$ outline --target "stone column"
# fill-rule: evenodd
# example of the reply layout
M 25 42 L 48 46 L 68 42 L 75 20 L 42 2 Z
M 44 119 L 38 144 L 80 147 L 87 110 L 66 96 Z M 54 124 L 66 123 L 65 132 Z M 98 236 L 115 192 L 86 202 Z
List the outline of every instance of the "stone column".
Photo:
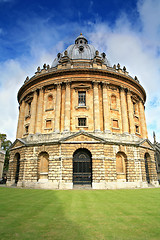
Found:
M 143 138 L 147 138 L 147 134 L 148 136 L 147 132 L 146 121 L 145 116 L 144 105 L 142 100 L 140 100 L 139 103 L 140 120 L 141 128 L 141 134 Z
M 60 122 L 61 106 L 61 84 L 57 84 L 56 99 L 55 115 L 55 122 L 54 131 L 59 133 L 60 131 Z
M 131 97 L 131 93 L 129 89 L 128 88 L 127 97 L 128 111 L 129 119 L 130 133 L 133 134 L 135 133 L 135 127 L 134 118 L 134 114 L 133 103 Z
M 127 110 L 126 97 L 125 90 L 122 86 L 120 89 L 121 108 L 122 122 L 122 132 L 127 133 L 128 133 L 128 117 Z
M 37 111 L 37 91 L 34 91 L 33 98 L 31 105 L 31 119 L 29 129 L 29 134 L 34 134 L 35 132 L 36 117 Z
M 43 103 L 44 91 L 42 87 L 39 91 L 38 101 L 37 112 L 37 116 L 36 129 L 36 133 L 40 133 L 42 132 L 42 128 L 43 114 Z
M 108 83 L 103 83 L 103 108 L 104 124 L 104 131 L 110 131 L 110 110 L 109 106 L 108 91 Z
M 99 102 L 99 95 L 98 86 L 98 82 L 93 82 L 93 101 L 94 107 L 93 105 L 94 113 L 94 130 L 96 131 L 100 131 L 100 117 Z
M 23 127 L 24 123 L 25 111 L 25 102 L 24 99 L 20 105 L 19 110 L 19 116 L 17 129 L 17 133 L 16 138 L 22 138 L 23 133 L 23 129 L 24 125 Z
M 70 83 L 68 83 L 70 82 L 66 83 L 66 87 L 65 98 L 65 109 L 64 124 L 64 131 L 68 132 L 69 130 L 70 132 Z

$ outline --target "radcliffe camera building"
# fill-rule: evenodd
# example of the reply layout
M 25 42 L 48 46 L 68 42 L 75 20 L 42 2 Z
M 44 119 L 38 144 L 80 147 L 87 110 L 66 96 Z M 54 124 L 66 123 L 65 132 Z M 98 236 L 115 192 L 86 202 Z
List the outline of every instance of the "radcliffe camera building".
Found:
M 26 79 L 18 93 L 19 111 L 19 116 L 17 130 L 17 137 L 10 150 L 10 159 L 7 185 L 17 184 L 17 186 L 58 189 L 71 189 L 79 184 L 82 185 L 88 185 L 95 189 L 131 188 L 138 187 L 145 187 L 151 184 L 155 186 L 158 184 L 155 160 L 154 155 L 155 151 L 153 146 L 147 137 L 147 130 L 145 116 L 144 106 L 146 99 L 146 93 L 136 77 L 132 78 L 128 73 L 125 67 L 121 68 L 120 64 L 114 65 L 112 68 L 108 61 L 105 53 L 101 53 L 88 43 L 87 39 L 82 34 L 75 39 L 75 44 L 71 45 L 62 53 L 58 53 L 51 66 L 44 64 L 43 69 L 38 68 L 34 76 Z

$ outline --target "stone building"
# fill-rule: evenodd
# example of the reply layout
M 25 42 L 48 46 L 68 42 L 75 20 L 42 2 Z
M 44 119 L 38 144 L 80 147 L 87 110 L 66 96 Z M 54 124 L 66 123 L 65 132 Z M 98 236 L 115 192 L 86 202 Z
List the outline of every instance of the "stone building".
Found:
M 156 140 L 156 136 L 154 131 L 153 134 L 154 142 L 155 152 L 156 166 L 157 170 L 157 174 L 159 183 L 160 183 L 160 142 L 159 144 Z
M 1 145 L 1 139 L 0 142 L 0 181 L 2 179 L 3 173 L 4 164 L 5 158 L 5 152 L 6 151 L 2 150 Z
M 86 38 L 82 34 L 75 39 L 75 44 L 71 45 L 62 53 L 58 53 L 51 66 L 44 64 L 43 69 L 37 68 L 37 71 L 32 78 L 27 77 L 24 83 L 18 92 L 19 112 L 19 116 L 17 130 L 17 137 L 11 148 L 10 155 L 10 161 L 7 185 L 17 184 L 18 186 L 42 188 L 61 189 L 71 189 L 78 184 L 83 185 L 89 185 L 94 189 L 130 188 L 133 187 L 145 187 L 149 184 L 158 185 L 154 153 L 154 148 L 147 136 L 147 130 L 145 117 L 144 104 L 146 100 L 146 95 L 145 91 L 138 81 L 137 77 L 133 78 L 128 74 L 125 67 L 121 68 L 119 64 L 111 67 L 106 57 L 105 53 L 100 54 L 93 46 L 89 44 Z

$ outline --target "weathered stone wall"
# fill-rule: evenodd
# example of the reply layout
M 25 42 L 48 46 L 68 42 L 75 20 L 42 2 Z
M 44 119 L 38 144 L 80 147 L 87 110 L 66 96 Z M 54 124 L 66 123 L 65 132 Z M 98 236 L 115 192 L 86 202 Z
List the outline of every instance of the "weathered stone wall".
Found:
M 136 146 L 98 143 L 84 143 L 65 142 L 67 143 L 52 144 L 36 146 L 21 147 L 11 151 L 9 170 L 8 185 L 15 183 L 17 160 L 15 156 L 18 152 L 20 155 L 20 168 L 18 185 L 23 186 L 40 187 L 56 189 L 58 188 L 65 189 L 65 188 L 70 189 L 73 187 L 73 154 L 78 149 L 85 149 L 89 150 L 92 156 L 92 187 L 96 189 L 104 188 L 138 187 L 147 186 L 145 164 L 145 153 L 148 153 L 150 157 L 150 161 L 148 163 L 150 182 L 156 184 L 157 180 L 156 167 L 154 157 L 154 151 L 149 149 L 146 147 L 140 147 Z M 45 151 L 49 156 L 48 179 L 39 181 L 38 180 L 38 156 Z M 126 157 L 126 179 L 123 178 L 121 181 L 117 179 L 116 164 L 116 157 L 117 153 L 123 153 Z

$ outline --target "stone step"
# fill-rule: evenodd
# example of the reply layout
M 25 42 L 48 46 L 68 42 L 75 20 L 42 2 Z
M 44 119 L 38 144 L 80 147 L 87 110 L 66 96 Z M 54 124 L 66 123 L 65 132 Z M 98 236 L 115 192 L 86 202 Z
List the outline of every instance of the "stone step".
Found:
M 80 185 L 82 184 L 75 184 L 77 185 L 73 185 L 73 189 L 77 189 L 75 190 L 81 189 L 85 189 L 89 190 L 92 189 L 92 186 L 89 184 Z

